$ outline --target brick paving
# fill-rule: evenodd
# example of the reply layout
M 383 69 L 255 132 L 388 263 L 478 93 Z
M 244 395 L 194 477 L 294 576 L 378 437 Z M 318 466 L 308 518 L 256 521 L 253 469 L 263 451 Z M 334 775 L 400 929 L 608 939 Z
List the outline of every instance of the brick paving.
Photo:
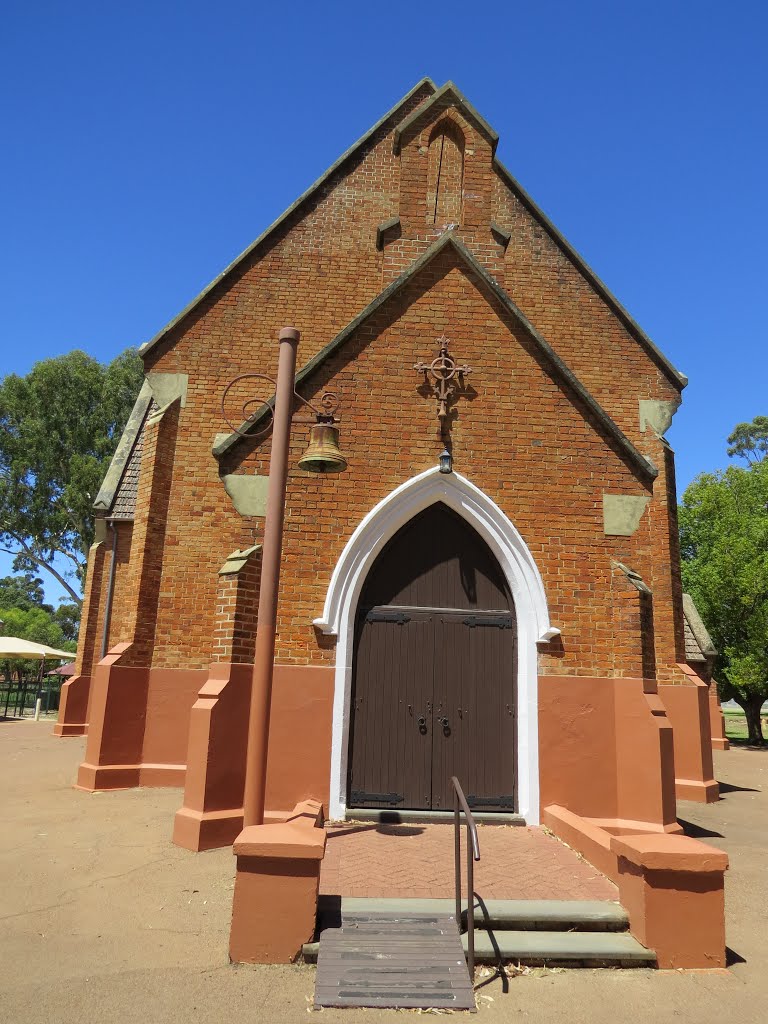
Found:
M 453 896 L 453 829 L 451 825 L 418 825 L 396 826 L 361 823 L 329 826 L 326 853 L 321 869 L 320 890 L 322 894 L 361 897 L 439 898 Z M 554 837 L 539 828 L 478 825 L 481 860 L 475 866 L 475 892 L 487 899 L 566 899 L 617 900 L 617 889 L 611 882 Z M 462 827 L 462 851 L 466 831 Z

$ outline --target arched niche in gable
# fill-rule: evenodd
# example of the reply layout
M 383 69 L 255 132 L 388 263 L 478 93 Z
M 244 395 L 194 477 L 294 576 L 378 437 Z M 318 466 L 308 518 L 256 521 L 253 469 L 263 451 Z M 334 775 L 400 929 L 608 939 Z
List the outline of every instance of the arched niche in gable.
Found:
M 428 147 L 427 194 L 426 199 L 426 220 L 428 224 L 460 224 L 462 220 L 463 202 L 465 139 L 463 132 L 452 120 L 444 119 L 436 125 L 430 136 Z

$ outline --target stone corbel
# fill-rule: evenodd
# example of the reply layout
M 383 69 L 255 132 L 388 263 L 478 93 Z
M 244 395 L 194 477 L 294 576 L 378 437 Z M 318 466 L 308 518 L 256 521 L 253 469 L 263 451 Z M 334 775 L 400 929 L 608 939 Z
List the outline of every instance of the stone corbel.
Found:
M 639 400 L 639 413 L 640 431 L 644 433 L 649 426 L 658 436 L 662 437 L 670 427 L 673 418 L 681 403 L 681 398 L 669 401 L 655 400 Z
M 256 544 L 248 548 L 241 550 L 237 549 L 229 555 L 219 571 L 218 575 L 229 575 L 239 573 L 247 563 L 249 558 L 261 550 L 262 544 Z
M 156 404 L 162 408 L 169 406 L 175 399 L 179 399 L 181 408 L 185 408 L 188 384 L 188 373 L 169 373 L 150 371 L 146 378 Z

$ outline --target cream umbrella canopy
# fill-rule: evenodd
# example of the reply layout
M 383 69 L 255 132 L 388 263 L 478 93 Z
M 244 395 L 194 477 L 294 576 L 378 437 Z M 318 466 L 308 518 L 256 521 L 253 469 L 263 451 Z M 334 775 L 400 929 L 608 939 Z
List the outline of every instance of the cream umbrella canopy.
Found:
M 70 660 L 73 652 L 67 652 L 50 647 L 46 645 L 16 637 L 0 636 L 0 658 L 27 659 L 40 660 L 40 679 L 41 681 L 46 660 Z M 34 714 L 35 722 L 39 719 L 41 707 L 41 691 L 39 682 Z
M 73 652 L 67 652 L 49 647 L 46 645 L 16 637 L 0 636 L 0 658 L 38 659 L 61 660 L 71 660 Z

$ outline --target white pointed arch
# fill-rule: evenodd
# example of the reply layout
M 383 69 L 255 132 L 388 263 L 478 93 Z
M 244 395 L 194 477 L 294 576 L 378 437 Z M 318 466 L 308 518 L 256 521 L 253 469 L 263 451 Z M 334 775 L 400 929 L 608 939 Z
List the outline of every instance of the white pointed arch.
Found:
M 338 636 L 336 661 L 331 768 L 330 817 L 343 818 L 346 812 L 346 787 L 355 610 L 363 584 L 376 557 L 392 536 L 419 512 L 440 501 L 464 518 L 480 535 L 497 558 L 512 594 L 517 620 L 518 650 L 517 705 L 518 745 L 518 809 L 530 825 L 539 823 L 538 774 L 538 741 L 537 642 L 549 640 L 560 632 L 550 622 L 542 579 L 528 547 L 514 525 L 494 501 L 459 473 L 443 474 L 435 467 L 410 479 L 390 493 L 365 516 L 348 541 L 333 572 L 321 617 L 313 622 L 322 633 Z

